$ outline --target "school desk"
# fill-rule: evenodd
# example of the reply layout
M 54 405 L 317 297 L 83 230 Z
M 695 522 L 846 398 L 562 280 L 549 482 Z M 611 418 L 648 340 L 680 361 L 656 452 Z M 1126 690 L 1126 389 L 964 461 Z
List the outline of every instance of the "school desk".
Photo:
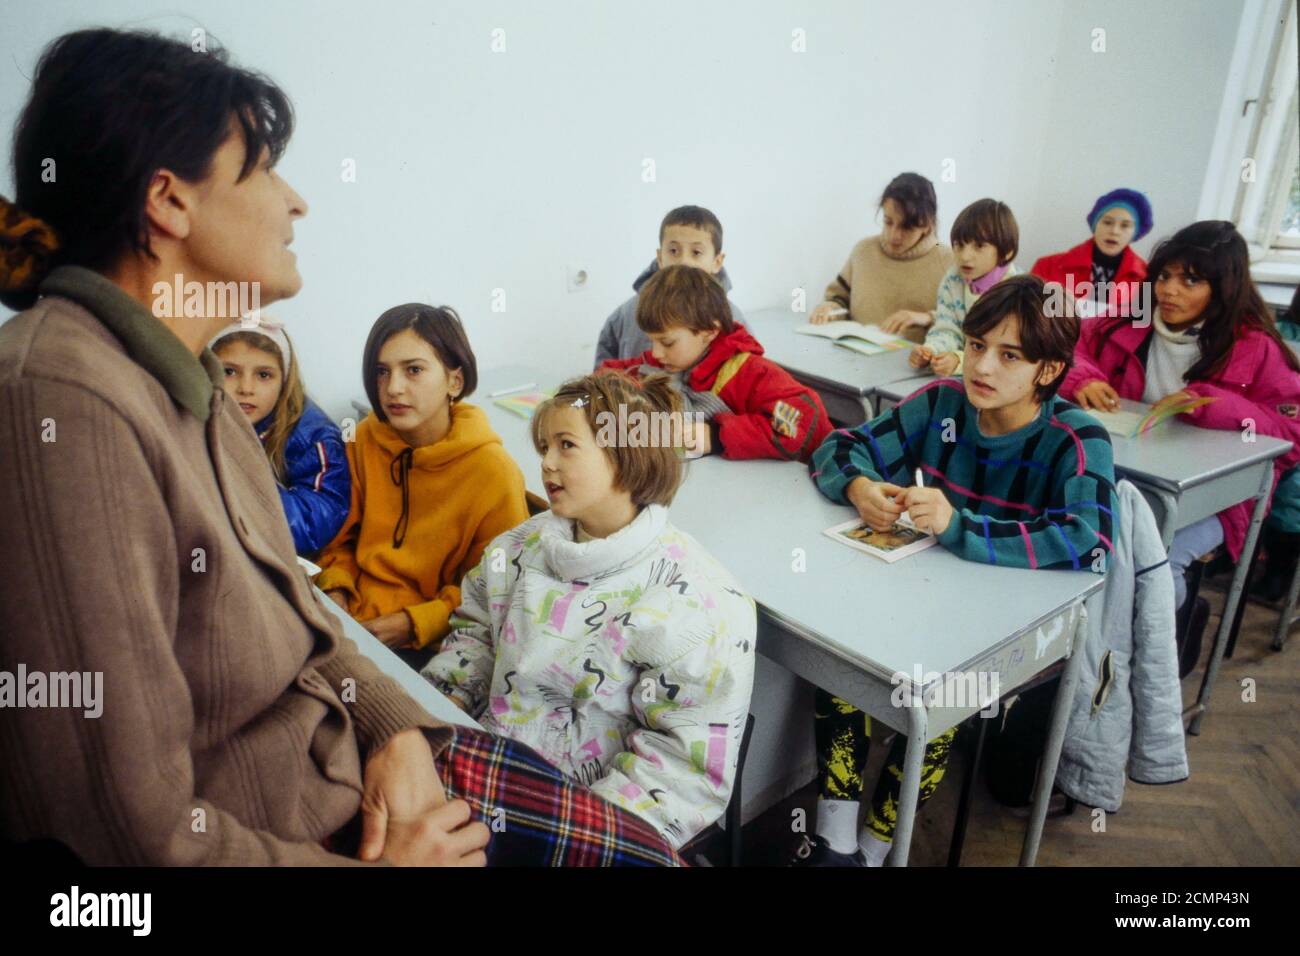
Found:
M 758 651 L 796 675 L 843 698 L 908 738 L 892 865 L 905 865 L 914 825 L 925 743 L 976 713 L 1057 662 L 1068 659 L 1058 691 L 1020 862 L 1031 866 L 1036 855 L 1083 654 L 1072 653 L 1086 637 L 1087 603 L 1100 594 L 1103 577 L 1087 572 L 1039 572 L 967 563 L 938 546 L 891 564 L 835 542 L 820 532 L 854 516 L 850 508 L 830 503 L 815 488 L 803 463 L 768 461 L 733 462 L 713 457 L 693 461 L 670 510 L 673 523 L 700 541 L 738 579 L 760 606 Z M 487 393 L 521 384 L 555 385 L 547 372 L 514 366 L 480 372 L 480 402 L 509 452 L 520 462 L 529 490 L 542 491 L 539 466 L 524 419 L 492 403 Z M 924 706 L 895 706 L 915 694 Z
M 1166 550 L 1175 532 L 1240 502 L 1255 499 L 1255 503 L 1243 551 L 1246 556 L 1253 554 L 1273 480 L 1273 460 L 1288 451 L 1292 443 L 1257 433 L 1247 438 L 1240 432 L 1201 428 L 1181 420 L 1168 420 L 1140 437 L 1111 436 L 1117 478 L 1126 478 L 1139 488 L 1155 513 Z M 1183 713 L 1189 720 L 1188 733 L 1199 734 L 1238 606 L 1243 597 L 1248 560 L 1237 562 L 1210 658 L 1196 702 Z M 934 378 L 930 376 L 905 380 L 877 388 L 877 404 L 883 408 L 890 407 Z M 1272 646 L 1280 650 L 1291 611 L 1285 608 Z M 1121 398 L 1121 409 L 1142 411 L 1150 406 Z
M 910 347 L 868 356 L 836 344 L 832 340 L 794 332 L 795 327 L 807 323 L 809 317 L 780 307 L 745 313 L 745 322 L 764 348 L 766 357 L 783 367 L 802 383 L 818 391 L 833 418 L 851 425 L 857 424 L 873 415 L 871 397 L 875 386 L 914 376 L 917 371 L 908 364 Z
M 317 594 L 326 608 L 342 622 L 344 634 L 355 643 L 360 651 L 373 661 L 380 670 L 393 678 L 432 716 L 448 723 L 480 729 L 481 725 L 456 705 L 392 652 L 389 648 L 363 627 L 317 588 Z

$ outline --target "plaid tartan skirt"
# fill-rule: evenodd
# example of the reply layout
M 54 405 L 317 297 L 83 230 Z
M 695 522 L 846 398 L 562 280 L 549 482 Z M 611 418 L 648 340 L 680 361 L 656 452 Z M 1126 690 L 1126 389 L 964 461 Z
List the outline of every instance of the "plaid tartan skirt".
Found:
M 486 852 L 488 866 L 659 867 L 684 865 L 683 861 L 653 826 L 569 779 L 527 745 L 470 728 L 457 727 L 452 741 L 434 761 L 449 799 L 463 799 L 469 804 L 473 819 L 485 823 L 491 832 Z

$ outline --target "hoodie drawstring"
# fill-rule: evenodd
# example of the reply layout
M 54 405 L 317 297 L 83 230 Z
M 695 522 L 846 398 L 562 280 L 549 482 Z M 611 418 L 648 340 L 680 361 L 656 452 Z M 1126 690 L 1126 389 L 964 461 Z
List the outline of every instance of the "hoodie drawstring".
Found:
M 397 456 L 390 465 L 390 477 L 394 483 L 400 487 L 402 500 L 401 511 L 393 533 L 393 549 L 398 549 L 402 546 L 407 530 L 409 522 L 409 488 L 408 477 L 414 450 L 408 447 Z

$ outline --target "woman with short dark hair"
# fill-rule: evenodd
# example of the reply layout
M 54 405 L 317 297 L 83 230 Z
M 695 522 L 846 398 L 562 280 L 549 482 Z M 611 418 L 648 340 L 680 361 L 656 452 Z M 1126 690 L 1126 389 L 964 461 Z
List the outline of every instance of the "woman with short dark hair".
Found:
M 102 690 L 92 710 L 44 705 L 8 709 L 0 739 L 0 840 L 55 840 L 91 864 L 305 864 L 365 861 L 465 865 L 501 862 L 676 864 L 677 856 L 648 824 L 567 783 L 532 752 L 484 733 L 435 721 L 347 640 L 300 570 L 267 459 L 245 415 L 225 395 L 221 365 L 205 344 L 234 318 L 297 292 L 302 283 L 289 244 L 307 205 L 275 170 L 293 126 L 289 99 L 266 78 L 154 34 L 97 29 L 60 36 L 42 54 L 14 141 L 16 203 L 0 202 L 0 299 L 24 311 L 0 327 L 0 549 L 7 559 L 0 585 L 0 669 L 33 675 L 100 675 Z M 531 798 L 573 811 L 563 823 L 533 817 Z M 490 836 L 482 820 L 502 813 L 507 830 Z M 496 767 L 489 783 L 470 770 Z

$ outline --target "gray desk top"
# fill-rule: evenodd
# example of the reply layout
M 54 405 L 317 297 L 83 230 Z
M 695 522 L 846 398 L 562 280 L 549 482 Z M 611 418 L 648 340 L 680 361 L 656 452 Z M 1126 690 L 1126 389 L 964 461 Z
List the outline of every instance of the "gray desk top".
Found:
M 806 316 L 779 308 L 747 312 L 744 320 L 764 348 L 766 356 L 803 380 L 829 390 L 855 393 L 865 397 L 878 385 L 914 375 L 916 371 L 908 363 L 908 349 L 867 356 L 837 345 L 830 340 L 794 333 L 793 328 L 808 321 Z
M 1180 494 L 1191 488 L 1232 472 L 1275 458 L 1289 450 L 1292 443 L 1261 434 L 1254 435 L 1254 441 L 1245 441 L 1241 432 L 1202 428 L 1187 422 L 1175 419 L 1163 423 L 1147 434 L 1132 438 L 1111 435 L 1116 468 L 1125 475 Z M 1148 406 L 1122 398 L 1121 407 L 1127 410 L 1145 410 Z
M 832 504 L 817 492 L 804 465 L 791 462 L 759 461 L 737 462 L 708 458 L 689 463 L 687 477 L 670 510 L 675 525 L 695 537 L 739 579 L 770 620 L 887 681 L 895 673 L 957 671 L 990 649 L 1054 616 L 1058 611 L 1102 588 L 1102 577 L 1088 572 L 1034 571 L 993 567 L 964 561 L 937 546 L 892 565 L 837 543 L 820 532 L 853 516 L 849 507 Z M 513 385 L 538 382 L 546 389 L 554 385 L 543 372 L 516 366 L 481 371 L 477 400 L 523 471 L 528 489 L 542 494 L 538 458 L 523 419 L 495 405 L 486 394 Z M 801 548 L 805 571 L 794 570 L 800 555 Z
M 917 375 L 879 386 L 875 389 L 875 393 L 896 403 L 914 391 L 935 380 L 937 376 L 930 374 Z
M 1239 432 L 1202 428 L 1188 422 L 1175 419 L 1163 423 L 1147 434 L 1134 438 L 1111 435 L 1116 470 L 1120 475 L 1179 494 L 1197 486 L 1285 453 L 1292 443 L 1257 433 L 1253 442 L 1247 442 Z M 875 390 L 878 394 L 896 402 L 933 379 L 928 376 L 888 384 Z M 1127 410 L 1145 410 L 1148 406 L 1123 398 L 1120 406 Z
M 452 724 L 482 729 L 480 725 L 424 679 L 414 670 L 321 592 L 317 592 L 323 603 L 342 623 L 345 634 L 356 644 L 359 650 L 369 658 L 385 673 L 392 677 L 422 706 L 434 717 Z

